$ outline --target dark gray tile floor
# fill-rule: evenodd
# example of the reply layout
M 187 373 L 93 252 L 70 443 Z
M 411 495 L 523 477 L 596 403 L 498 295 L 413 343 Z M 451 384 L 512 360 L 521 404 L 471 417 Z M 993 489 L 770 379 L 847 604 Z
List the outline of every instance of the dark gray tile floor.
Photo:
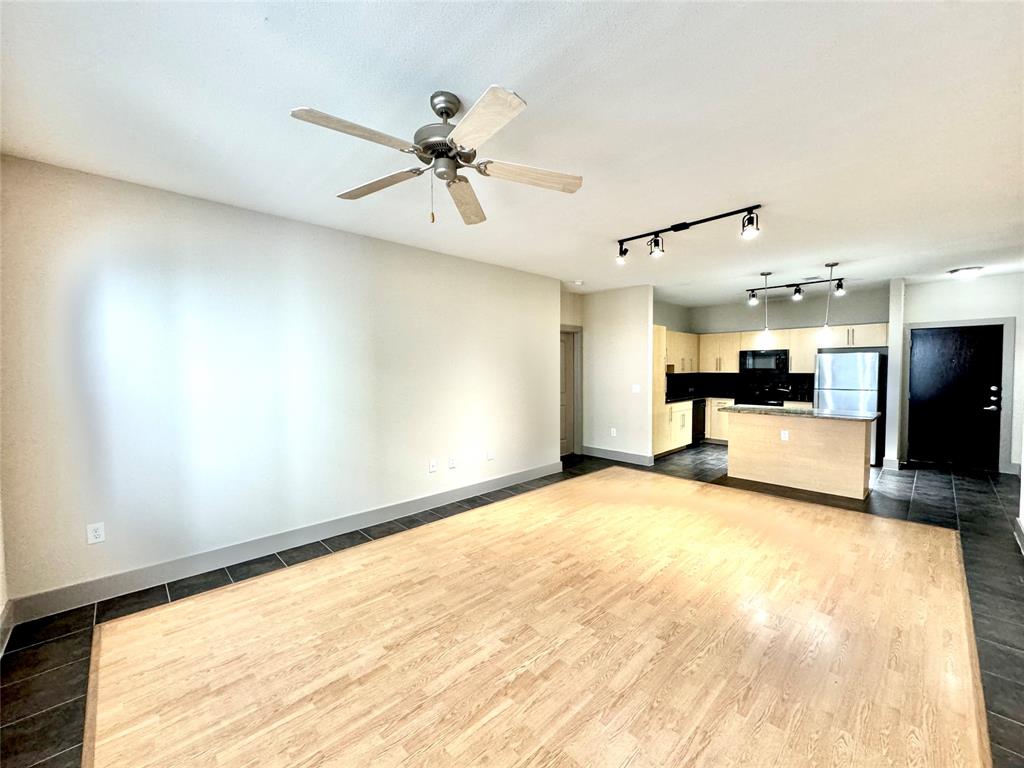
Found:
M 865 503 L 727 478 L 727 453 L 724 446 L 704 444 L 658 459 L 649 471 L 830 505 L 865 513 L 958 529 L 963 547 L 986 701 L 995 768 L 1024 768 L 1024 560 L 1014 540 L 1010 521 L 1019 505 L 1020 479 L 1009 475 L 961 474 L 929 470 L 872 470 L 872 492 Z M 558 482 L 612 466 L 616 462 L 588 457 L 566 457 L 561 472 L 441 506 L 396 520 L 319 541 L 17 625 L 0 660 L 0 750 L 5 768 L 68 768 L 80 765 L 86 689 L 93 625 L 355 546 Z

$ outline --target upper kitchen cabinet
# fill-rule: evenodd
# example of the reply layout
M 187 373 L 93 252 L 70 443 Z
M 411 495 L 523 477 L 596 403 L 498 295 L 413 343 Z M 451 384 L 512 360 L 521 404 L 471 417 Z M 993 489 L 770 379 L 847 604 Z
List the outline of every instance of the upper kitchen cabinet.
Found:
M 791 331 L 787 329 L 780 329 L 776 330 L 764 330 L 741 333 L 741 350 L 752 350 L 756 351 L 767 350 L 785 350 L 790 348 L 790 339 Z
M 822 344 L 823 336 L 830 336 L 829 331 L 832 329 L 816 328 L 791 329 L 789 336 L 790 340 L 789 355 L 789 373 L 815 373 L 816 365 L 816 355 L 819 347 L 828 345 Z
M 876 323 L 874 324 L 861 324 L 829 327 L 829 329 L 817 329 L 820 334 L 818 348 L 844 348 L 867 347 L 886 347 L 888 342 L 887 323 Z
M 697 372 L 699 365 L 699 337 L 695 334 L 667 331 L 667 352 L 666 361 L 672 372 L 677 373 Z
M 699 341 L 699 356 L 700 364 L 699 368 L 701 372 L 716 372 L 739 373 L 739 354 L 741 346 L 741 336 L 740 332 L 727 333 L 701 334 Z

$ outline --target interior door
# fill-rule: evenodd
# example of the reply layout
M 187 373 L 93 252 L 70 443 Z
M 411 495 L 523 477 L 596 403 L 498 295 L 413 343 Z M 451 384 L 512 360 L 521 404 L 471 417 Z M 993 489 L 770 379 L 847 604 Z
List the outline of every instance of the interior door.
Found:
M 574 446 L 574 334 L 562 332 L 560 336 L 561 349 L 560 402 L 560 455 L 564 456 L 573 452 Z
M 971 468 L 998 470 L 1000 425 L 1002 405 L 1002 358 L 1003 330 L 1001 324 L 927 329 L 911 329 L 910 394 L 908 425 L 908 458 L 914 461 L 938 463 Z

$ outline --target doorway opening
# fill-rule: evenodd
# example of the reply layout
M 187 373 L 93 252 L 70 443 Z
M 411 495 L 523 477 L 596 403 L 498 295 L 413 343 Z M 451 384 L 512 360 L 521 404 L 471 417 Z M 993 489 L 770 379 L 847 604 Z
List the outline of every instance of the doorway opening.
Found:
M 559 440 L 558 453 L 563 458 L 579 452 L 581 448 L 580 422 L 583 415 L 580 401 L 582 394 L 580 387 L 580 332 L 573 330 L 562 330 L 559 336 L 561 341 L 560 371 L 559 418 Z
M 1003 405 L 1003 325 L 970 325 L 966 326 L 911 329 L 910 337 L 909 394 L 907 459 L 913 462 L 971 469 L 998 471 L 1000 462 L 1000 434 Z

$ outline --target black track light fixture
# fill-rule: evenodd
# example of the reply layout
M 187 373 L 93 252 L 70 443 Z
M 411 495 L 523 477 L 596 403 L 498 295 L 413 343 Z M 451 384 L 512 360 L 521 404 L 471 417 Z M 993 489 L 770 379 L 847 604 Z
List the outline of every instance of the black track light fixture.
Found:
M 671 232 L 681 232 L 702 224 L 733 216 L 742 215 L 741 234 L 742 239 L 751 239 L 757 236 L 759 229 L 758 215 L 755 211 L 761 208 L 761 203 L 688 222 L 680 222 L 655 230 L 618 239 L 619 251 L 615 262 L 621 266 L 625 264 L 626 251 L 623 244 L 633 240 L 646 239 L 650 249 L 650 255 L 655 258 L 660 258 L 665 253 L 663 234 Z
M 750 290 L 748 295 L 748 299 L 747 301 L 748 305 L 752 307 L 756 306 L 760 303 L 756 291 Z
M 803 297 L 803 290 L 800 285 L 796 285 L 791 298 L 795 302 L 802 301 Z
M 836 281 L 834 291 L 834 295 L 838 297 L 842 297 L 846 294 L 846 290 L 844 286 L 844 282 L 841 278 Z
M 653 236 L 647 243 L 650 249 L 650 254 L 652 258 L 661 258 L 664 254 L 664 241 L 662 236 L 659 234 Z
M 756 238 L 759 234 L 759 227 L 758 214 L 752 210 L 748 210 L 744 215 L 741 221 L 741 238 L 749 240 Z

